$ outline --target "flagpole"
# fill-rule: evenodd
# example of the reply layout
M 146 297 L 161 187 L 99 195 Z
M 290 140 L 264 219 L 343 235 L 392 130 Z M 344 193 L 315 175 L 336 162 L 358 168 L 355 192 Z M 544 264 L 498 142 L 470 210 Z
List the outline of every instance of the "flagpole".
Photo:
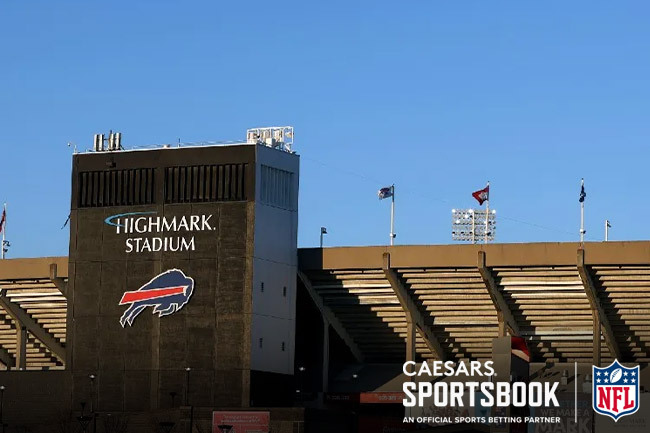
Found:
M 6 240 L 5 242 L 7 221 L 6 212 L 7 205 L 5 202 L 3 207 L 5 219 L 4 221 L 4 225 L 0 228 L 2 228 L 2 254 L 1 256 L 3 260 L 5 259 L 6 247 L 5 249 Z
M 484 241 L 487 245 L 488 241 L 489 220 L 489 180 L 487 183 L 488 193 L 488 195 L 486 201 L 486 207 L 485 226 Z
M 581 202 L 581 217 L 580 234 L 580 238 L 581 246 L 584 242 L 584 236 L 585 232 L 584 227 L 584 197 Z M 584 177 L 581 181 L 581 191 L 584 191 Z
M 391 185 L 391 219 L 390 240 L 390 245 L 393 246 L 394 244 L 395 233 L 394 230 L 394 219 L 395 197 L 395 189 L 394 185 L 395 184 Z

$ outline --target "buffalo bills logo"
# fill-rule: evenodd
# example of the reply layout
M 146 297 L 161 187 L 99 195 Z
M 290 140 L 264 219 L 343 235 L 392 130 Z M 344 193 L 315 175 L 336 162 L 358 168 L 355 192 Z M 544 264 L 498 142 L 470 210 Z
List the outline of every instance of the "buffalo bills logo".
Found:
M 610 417 L 616 421 L 623 416 L 635 413 L 639 408 L 639 366 L 628 368 L 622 365 L 616 360 L 606 368 L 592 367 L 593 379 L 592 406 L 596 412 Z
M 131 326 L 136 317 L 147 307 L 153 307 L 153 314 L 158 313 L 159 317 L 170 315 L 176 312 L 186 305 L 193 292 L 194 282 L 192 278 L 186 276 L 181 270 L 175 269 L 171 269 L 155 277 L 137 290 L 125 292 L 119 304 L 124 305 L 130 304 L 129 308 L 126 310 L 120 319 L 120 323 L 124 328 L 127 324 Z

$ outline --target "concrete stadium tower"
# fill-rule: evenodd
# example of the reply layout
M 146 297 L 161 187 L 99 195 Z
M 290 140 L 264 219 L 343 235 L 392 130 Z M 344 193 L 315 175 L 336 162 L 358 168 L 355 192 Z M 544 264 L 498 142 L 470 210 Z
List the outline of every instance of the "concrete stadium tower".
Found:
M 176 394 L 176 403 L 208 407 L 246 407 L 290 395 L 294 363 L 299 159 L 288 142 L 293 130 L 288 128 L 249 129 L 246 144 L 165 147 L 126 151 L 121 149 L 119 135 L 95 136 L 95 151 L 73 156 L 69 267 L 67 368 L 72 374 L 72 408 L 85 401 L 99 411 L 146 411 L 170 407 Z

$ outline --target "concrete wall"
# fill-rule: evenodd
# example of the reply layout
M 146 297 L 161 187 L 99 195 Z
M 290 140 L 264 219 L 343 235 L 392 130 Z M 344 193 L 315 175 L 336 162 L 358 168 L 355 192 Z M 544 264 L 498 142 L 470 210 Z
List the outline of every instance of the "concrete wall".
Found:
M 69 366 L 72 370 L 74 403 L 92 398 L 88 375 L 97 374 L 95 397 L 98 409 L 110 411 L 137 411 L 168 407 L 171 403 L 170 392 L 176 392 L 178 404 L 184 401 L 188 378 L 185 368 L 189 366 L 189 404 L 238 407 L 249 405 L 252 250 L 254 203 L 254 146 L 236 146 L 77 155 L 74 162 L 71 226 L 69 301 Z M 247 162 L 248 200 L 182 204 L 164 204 L 164 167 Z M 153 167 L 156 171 L 156 199 L 153 205 L 77 208 L 78 171 L 104 170 L 111 165 L 115 169 Z M 194 291 L 186 306 L 174 314 L 162 317 L 154 316 L 150 307 L 143 311 L 130 326 L 121 327 L 120 318 L 128 306 L 117 305 L 125 292 L 137 290 L 157 275 L 169 269 L 179 269 L 194 280 Z M 210 230 L 155 234 L 126 234 L 105 223 L 107 217 L 128 212 L 156 212 L 150 215 L 170 218 L 194 215 L 210 215 Z M 177 236 L 194 237 L 194 251 L 162 252 L 126 252 L 126 238 L 132 236 Z
M 67 418 L 71 410 L 71 375 L 65 371 L 1 371 L 0 376 L 0 384 L 5 387 L 3 398 L 3 422 L 13 427 L 32 424 L 40 420 L 57 421 Z
M 295 155 L 258 145 L 256 166 L 255 235 L 253 261 L 253 302 L 251 362 L 252 369 L 261 371 L 284 374 L 294 374 L 295 315 L 296 299 L 297 249 L 298 202 L 299 174 L 299 158 Z M 292 173 L 292 180 L 288 201 L 281 205 L 270 200 L 265 200 L 262 194 L 265 180 L 262 174 L 263 166 L 281 170 L 285 173 Z
M 299 252 L 299 266 L 301 270 L 381 268 L 383 263 L 383 252 L 391 253 L 391 265 L 397 268 L 402 267 L 412 268 L 423 267 L 476 267 L 478 250 L 486 253 L 486 263 L 487 267 L 504 266 L 575 266 L 577 262 L 577 251 L 580 246 L 579 242 L 549 242 L 543 243 L 476 244 L 422 245 L 374 246 L 321 248 L 302 248 Z M 617 241 L 615 242 L 586 242 L 583 247 L 585 252 L 585 265 L 647 265 L 650 258 L 650 241 Z

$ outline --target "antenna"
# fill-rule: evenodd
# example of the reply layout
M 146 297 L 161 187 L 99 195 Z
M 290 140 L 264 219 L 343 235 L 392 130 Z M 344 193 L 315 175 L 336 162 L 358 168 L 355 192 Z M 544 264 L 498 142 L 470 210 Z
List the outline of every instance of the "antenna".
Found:
M 106 139 L 105 134 L 94 134 L 94 143 L 93 150 L 96 152 L 111 151 L 115 151 L 124 150 L 121 144 L 121 140 L 122 134 L 119 132 L 113 133 L 111 129 L 109 132 L 108 139 Z M 104 145 L 105 141 L 108 144 L 106 149 Z
M 95 134 L 94 137 L 94 141 L 93 150 L 96 152 L 100 152 L 104 151 L 104 134 Z
M 108 144 L 108 150 L 111 151 L 116 151 L 121 149 L 121 133 L 118 132 L 114 133 L 111 132 L 109 135 Z

